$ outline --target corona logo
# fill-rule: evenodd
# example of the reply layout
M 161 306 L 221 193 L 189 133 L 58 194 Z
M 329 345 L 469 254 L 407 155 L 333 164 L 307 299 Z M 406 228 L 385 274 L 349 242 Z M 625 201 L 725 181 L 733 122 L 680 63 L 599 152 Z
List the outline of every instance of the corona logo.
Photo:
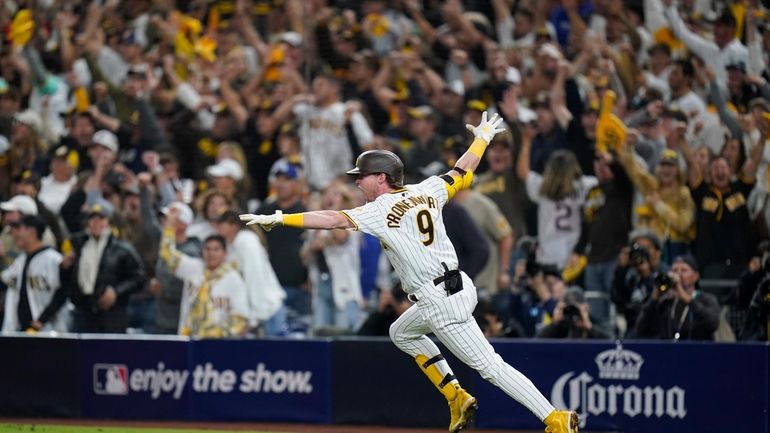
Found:
M 644 361 L 640 355 L 632 351 L 623 349 L 619 341 L 616 348 L 599 353 L 595 358 L 595 362 L 599 370 L 599 377 L 603 379 L 611 379 L 634 380 L 639 379 L 641 367 Z
M 616 347 L 599 353 L 594 360 L 598 368 L 598 378 L 604 380 L 600 383 L 588 372 L 569 371 L 560 376 L 552 387 L 551 400 L 554 406 L 577 411 L 580 418 L 580 427 L 584 428 L 589 415 L 597 416 L 604 414 L 611 416 L 622 414 L 632 418 L 639 416 L 660 418 L 665 416 L 675 419 L 682 419 L 687 415 L 686 402 L 686 391 L 678 386 L 673 386 L 666 389 L 661 386 L 638 386 L 633 383 L 604 383 L 610 380 L 635 381 L 639 379 L 644 359 L 638 353 L 623 349 L 619 341 Z

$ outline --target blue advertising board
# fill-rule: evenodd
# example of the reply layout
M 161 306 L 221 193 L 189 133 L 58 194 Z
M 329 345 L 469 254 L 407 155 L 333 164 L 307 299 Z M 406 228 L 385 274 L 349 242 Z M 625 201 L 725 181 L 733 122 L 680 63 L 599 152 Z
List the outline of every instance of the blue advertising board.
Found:
M 189 343 L 184 339 L 166 338 L 128 339 L 124 336 L 93 336 L 80 340 L 80 351 L 79 372 L 82 416 L 88 418 L 147 419 L 179 419 L 189 416 L 190 384 L 191 380 L 188 364 Z
M 331 382 L 330 343 L 326 341 L 250 340 L 203 340 L 193 342 L 191 355 L 192 411 L 196 419 L 290 421 L 317 423 L 328 423 L 331 419 Z
M 768 432 L 768 346 L 761 344 L 654 343 L 638 342 L 618 343 L 569 342 L 506 343 L 497 341 L 493 345 L 505 360 L 531 379 L 534 383 L 556 407 L 575 410 L 580 414 L 581 427 L 590 431 L 622 431 L 632 433 L 643 433 L 656 431 L 699 432 Z M 542 429 L 542 423 L 527 410 L 491 384 L 477 376 L 476 395 L 480 403 L 476 426 L 486 428 Z

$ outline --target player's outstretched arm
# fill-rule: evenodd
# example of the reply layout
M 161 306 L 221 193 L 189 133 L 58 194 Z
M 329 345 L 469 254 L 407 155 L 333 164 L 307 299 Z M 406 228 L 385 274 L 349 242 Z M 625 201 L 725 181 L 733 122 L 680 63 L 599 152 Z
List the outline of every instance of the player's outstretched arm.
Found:
M 496 113 L 487 121 L 487 112 L 485 111 L 478 126 L 467 124 L 466 128 L 474 134 L 474 140 L 469 148 L 460 158 L 454 166 L 466 172 L 472 172 L 477 168 L 486 148 L 496 134 L 504 131 L 503 119 Z
M 458 191 L 470 188 L 473 180 L 473 173 L 478 166 L 481 159 L 486 148 L 496 134 L 505 130 L 504 127 L 500 127 L 504 120 L 495 113 L 491 119 L 487 120 L 487 112 L 483 112 L 480 124 L 475 127 L 469 124 L 465 126 L 473 133 L 475 138 L 468 150 L 459 159 L 452 170 L 440 177 L 445 180 L 448 195 L 448 199 L 452 199 Z
M 282 225 L 292 227 L 311 229 L 343 229 L 354 228 L 353 223 L 339 211 L 323 210 L 292 214 L 284 214 L 280 211 L 270 215 L 242 214 L 239 218 L 248 225 L 258 224 L 264 229 L 268 231 L 277 226 Z

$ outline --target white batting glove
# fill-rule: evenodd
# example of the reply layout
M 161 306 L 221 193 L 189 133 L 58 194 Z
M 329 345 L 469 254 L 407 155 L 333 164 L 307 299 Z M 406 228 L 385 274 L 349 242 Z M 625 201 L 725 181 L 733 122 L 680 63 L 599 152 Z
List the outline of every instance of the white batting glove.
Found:
M 505 127 L 500 127 L 504 120 L 496 113 L 487 121 L 487 112 L 484 111 L 479 125 L 475 127 L 470 124 L 466 124 L 466 128 L 473 133 L 476 138 L 480 138 L 489 144 L 495 135 L 496 134 L 505 131 Z
M 276 226 L 281 225 L 283 222 L 282 211 L 278 210 L 272 215 L 244 214 L 239 215 L 240 221 L 245 221 L 247 226 L 257 224 L 259 224 L 264 230 L 269 231 Z

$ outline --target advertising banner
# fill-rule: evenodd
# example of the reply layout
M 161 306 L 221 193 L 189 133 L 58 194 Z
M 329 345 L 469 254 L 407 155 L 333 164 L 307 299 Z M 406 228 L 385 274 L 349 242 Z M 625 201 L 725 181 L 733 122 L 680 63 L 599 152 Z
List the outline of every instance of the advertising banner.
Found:
M 760 344 L 738 344 L 616 342 L 569 342 L 508 343 L 497 341 L 494 346 L 504 359 L 531 379 L 555 406 L 578 411 L 582 428 L 591 431 L 622 431 L 631 433 L 664 432 L 753 432 L 768 431 L 768 346 Z M 497 388 L 477 376 L 476 391 L 480 406 L 476 426 L 490 428 L 542 428 L 541 422 L 525 408 L 508 397 Z
M 192 411 L 196 419 L 288 421 L 319 423 L 328 423 L 331 419 L 331 380 L 330 345 L 328 341 L 250 340 L 203 340 L 194 342 L 192 346 L 190 374 L 193 398 Z
M 145 419 L 182 419 L 188 417 L 191 375 L 188 364 L 188 342 L 184 339 L 165 338 L 161 339 L 155 336 L 151 339 L 89 336 L 89 338 L 80 340 L 80 394 L 82 398 L 82 416 L 88 418 Z

